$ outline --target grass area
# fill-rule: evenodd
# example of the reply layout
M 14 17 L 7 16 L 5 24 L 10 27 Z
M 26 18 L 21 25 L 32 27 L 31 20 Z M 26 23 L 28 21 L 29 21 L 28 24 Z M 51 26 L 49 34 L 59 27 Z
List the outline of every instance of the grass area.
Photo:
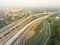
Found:
M 43 42 L 45 36 L 45 32 L 46 32 L 46 24 L 43 25 L 43 23 L 41 23 L 41 25 L 40 25 L 35 29 L 35 31 L 36 32 L 35 35 L 30 39 L 27 42 L 26 45 L 42 45 L 42 42 Z M 40 32 L 41 30 L 42 29 L 42 32 Z M 43 28 L 43 29 L 42 28 Z
M 53 15 L 55 16 L 48 17 L 46 20 L 51 24 L 50 28 L 51 26 L 51 36 L 47 44 L 48 45 L 60 45 L 60 19 L 58 20 L 57 21 L 55 17 L 58 15 Z M 53 20 L 53 24 L 52 22 Z

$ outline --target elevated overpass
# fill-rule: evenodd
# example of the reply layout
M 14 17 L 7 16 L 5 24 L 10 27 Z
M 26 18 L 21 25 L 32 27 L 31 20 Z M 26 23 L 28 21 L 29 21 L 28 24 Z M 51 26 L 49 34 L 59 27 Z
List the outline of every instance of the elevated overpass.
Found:
M 12 38 L 7 41 L 4 45 L 19 45 L 20 42 L 20 45 L 25 45 L 25 39 L 24 38 L 26 34 L 29 30 L 30 29 L 31 29 L 32 24 L 36 23 L 39 24 L 39 22 L 40 22 L 50 16 L 48 15 L 49 16 L 45 16 L 37 19 L 33 21 L 28 24 L 15 34 Z
M 1 35 L 0 35 L 0 45 L 25 45 L 25 42 L 26 40 L 24 39 L 26 35 L 27 32 L 31 29 L 32 29 L 31 27 L 33 27 L 34 28 L 33 25 L 37 25 L 40 24 L 40 22 L 42 22 L 45 19 L 51 15 L 48 15 L 47 16 L 46 15 L 40 18 L 37 19 L 37 18 L 34 20 L 34 16 L 33 15 L 28 17 L 28 18 L 24 19 L 22 22 L 20 20 L 15 23 L 13 23 L 13 25 L 11 26 L 10 27 L 8 26 L 9 28 L 6 29 L 4 28 L 3 31 L 1 31 L 2 33 L 0 33 Z M 5 30 L 7 30 L 6 32 Z M 14 26 L 12 27 L 12 26 Z M 35 24 L 36 23 L 36 24 Z M 1 29 L 2 30 L 2 29 Z M 5 29 L 5 30 L 4 30 Z M 46 42 L 47 42 L 47 41 Z

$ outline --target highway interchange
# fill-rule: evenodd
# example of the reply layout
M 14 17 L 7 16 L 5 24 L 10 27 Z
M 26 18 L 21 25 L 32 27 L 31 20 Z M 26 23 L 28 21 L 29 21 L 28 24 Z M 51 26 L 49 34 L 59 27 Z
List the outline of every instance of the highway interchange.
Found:
M 9 43 L 9 45 L 13 42 L 10 40 L 14 39 L 16 39 L 18 36 L 19 35 L 25 30 L 23 29 L 25 29 L 31 25 L 33 23 L 39 20 L 43 20 L 48 17 L 50 16 L 48 15 L 49 16 L 45 16 L 35 20 L 28 24 L 18 32 L 17 31 L 16 35 L 15 35 L 4 45 L 8 45 Z M 16 38 L 14 38 L 14 37 L 15 37 Z M 13 40 L 13 41 L 14 41 L 15 40 Z
M 14 39 L 15 36 L 15 40 L 27 27 L 31 26 L 34 23 L 38 21 L 42 21 L 45 20 L 47 17 L 49 17 L 50 15 L 46 15 L 39 18 L 38 19 L 33 20 L 34 19 L 33 16 L 30 16 L 25 19 L 25 18 L 18 20 L 16 22 L 14 22 L 5 27 L 4 27 L 2 29 L 0 29 L 1 31 L 0 31 L 0 45 L 4 45 L 5 44 L 5 45 L 8 45 L 9 44 L 10 45 L 10 43 L 12 43 L 12 41 L 15 41 L 11 39 Z M 49 34 L 45 40 L 45 42 L 43 41 L 44 42 L 43 45 L 46 45 L 47 42 L 50 36 L 50 33 L 52 33 L 50 32 L 50 25 L 48 23 L 46 25 L 48 25 L 48 27 L 49 29 L 48 29 Z M 17 35 L 17 34 L 19 34 Z M 40 14 L 39 14 L 40 15 Z M 44 24 L 45 24 L 45 23 Z M 27 33 L 27 32 L 26 32 Z M 12 40 L 12 41 L 11 41 Z M 7 42 L 7 43 L 6 43 Z

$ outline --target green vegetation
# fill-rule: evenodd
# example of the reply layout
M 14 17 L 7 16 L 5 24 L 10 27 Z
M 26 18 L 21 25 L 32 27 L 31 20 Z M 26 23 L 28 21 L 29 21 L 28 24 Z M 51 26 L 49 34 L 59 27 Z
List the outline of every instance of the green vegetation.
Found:
M 37 45 L 41 44 L 40 41 L 41 40 L 42 42 L 42 38 L 39 37 L 42 36 L 42 37 L 44 36 L 40 35 L 40 31 L 43 27 L 43 26 L 42 22 L 35 30 L 35 35 L 26 42 L 26 45 Z
M 9 24 L 19 19 L 21 19 L 21 17 L 17 16 L 11 17 L 13 16 L 8 16 L 7 21 L 8 21 L 8 25 Z M 12 19 L 13 18 L 15 19 Z
M 58 15 L 54 15 L 54 16 L 49 17 L 46 19 L 51 25 L 50 24 L 51 30 L 51 35 L 49 41 L 48 40 L 47 45 L 60 45 L 60 19 L 56 20 L 56 16 Z
M 27 41 L 26 45 L 43 45 L 45 41 L 48 36 L 48 33 L 46 36 L 45 33 L 47 33 L 48 29 L 47 31 L 48 27 L 47 29 L 48 26 L 45 26 L 48 24 L 44 21 L 35 29 L 35 35 Z
M 0 28 L 1 28 L 7 25 L 5 21 L 0 21 Z
M 17 16 L 14 17 L 14 19 L 12 19 L 12 16 L 8 16 L 8 19 L 7 16 L 4 20 L 0 20 L 0 28 L 1 28 L 15 21 L 19 19 L 21 19 L 21 17 Z

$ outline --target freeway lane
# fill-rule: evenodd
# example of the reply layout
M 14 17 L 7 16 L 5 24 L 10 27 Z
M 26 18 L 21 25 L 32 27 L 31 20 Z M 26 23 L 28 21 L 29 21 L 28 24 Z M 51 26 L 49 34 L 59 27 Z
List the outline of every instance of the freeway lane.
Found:
M 21 19 L 21 21 L 20 20 L 12 23 L 4 27 L 4 28 L 0 29 L 0 37 L 2 35 L 1 33 L 6 32 L 6 31 L 9 31 L 9 29 L 16 25 L 17 24 L 23 20 L 24 18 L 23 19 Z M 31 16 L 34 16 L 34 17 L 39 16 L 40 14 L 35 14 Z M 26 18 L 26 17 L 25 18 Z
M 15 24 L 12 26 L 11 27 L 8 25 L 8 27 L 6 26 L 8 28 L 4 29 L 3 27 L 2 29 L 4 29 L 5 29 L 0 32 L 0 37 L 2 36 L 2 39 L 0 39 L 0 44 L 2 44 L 7 41 L 8 39 L 10 39 L 18 30 L 21 29 L 21 28 L 18 29 L 17 30 L 15 29 L 14 33 L 11 34 L 11 30 L 12 30 L 12 28 L 15 28 L 17 25 L 20 25 L 20 27 L 26 24 L 23 24 L 23 23 L 26 23 L 24 22 L 25 20 L 29 22 L 31 22 L 29 20 L 31 20 L 32 19 L 33 20 L 33 16 L 29 16 L 29 17 L 27 17 L 27 19 L 24 19 L 24 20 L 22 19 L 17 21 L 15 23 L 12 23 L 12 24 Z M 6 35 L 7 33 L 8 35 Z M 27 19 L 28 19 L 28 20 Z M 23 21 L 22 21 L 23 20 Z M 22 22 L 21 21 L 22 21 Z M 23 23 L 22 23 L 23 22 Z M 27 22 L 26 22 L 27 23 Z M 10 24 L 11 25 L 11 24 Z M 20 24 L 21 24 L 21 25 Z M 23 25 L 22 25 L 23 24 Z M 8 27 L 9 27 L 9 28 Z M 9 33 L 9 34 L 8 34 Z M 5 35 L 6 35 L 6 36 Z M 4 41 L 5 40 L 5 41 Z
M 9 31 L 9 29 L 16 25 L 18 23 L 22 21 L 24 19 L 21 19 L 8 25 L 0 29 L 0 37 L 4 32 Z
M 20 19 L 12 23 L 1 29 L 0 30 L 0 37 L 3 37 L 4 34 L 10 31 L 15 27 L 21 24 L 28 19 L 32 17 L 30 16 L 28 17 L 25 19 L 26 18 Z
M 46 16 L 44 16 L 33 21 L 28 24 L 19 31 L 9 40 L 4 44 L 7 45 L 11 45 L 13 41 L 14 43 L 15 39 L 17 39 L 20 35 L 20 34 L 25 32 L 26 34 L 28 30 L 25 30 L 34 23 L 40 20 L 43 20 L 47 18 L 48 17 L 50 16 L 48 15 Z
M 23 17 L 23 18 L 16 21 L 0 29 L 0 36 L 2 35 L 1 32 L 2 33 L 9 30 L 11 28 L 19 23 L 25 19 L 27 17 Z M 34 15 L 32 16 L 31 14 L 31 17 L 35 16 L 34 17 L 37 15 L 36 14 Z M 37 14 L 38 17 L 38 15 L 39 15 L 41 14 Z
M 3 33 L 4 34 L 8 32 L 14 27 L 18 25 L 22 20 L 26 20 L 24 18 L 23 19 L 19 19 L 19 20 L 12 23 L 6 26 L 1 29 L 0 30 L 0 37 L 3 37 Z M 34 17 L 32 18 L 36 17 L 36 13 L 35 15 L 28 16 L 30 17 Z M 40 16 L 40 14 L 37 14 L 37 16 Z M 25 18 L 26 18 L 26 17 L 25 16 Z
M 15 33 L 17 33 L 21 28 L 24 27 L 26 24 L 28 24 L 30 21 L 32 21 L 33 18 L 30 16 L 25 19 L 22 22 L 17 22 L 18 23 L 17 26 L 11 28 L 15 28 L 14 29 L 10 31 L 10 29 L 7 35 L 5 34 L 5 36 L 2 39 L 0 39 L 0 45 L 4 44 L 7 40 L 10 39 Z M 17 27 L 17 26 L 19 26 Z M 29 20 L 30 19 L 30 20 Z M 5 33 L 5 32 L 4 33 Z M 13 32 L 13 33 L 12 32 Z M 5 41 L 4 41 L 5 40 Z
M 18 32 L 8 41 L 7 41 L 6 45 L 11 45 L 12 41 L 13 43 L 14 41 L 20 34 L 24 32 L 27 27 L 29 27 L 33 22 L 34 24 L 34 21 L 38 20 L 37 18 L 36 20 L 32 21 L 32 23 L 27 24 L 25 27 L 24 27 Z M 47 16 L 42 18 L 39 20 L 44 19 L 43 20 L 48 17 L 50 16 Z M 51 13 L 51 15 L 52 15 L 52 14 Z M 27 34 L 27 31 L 26 32 Z
M 3 33 L 5 29 L 6 32 L 6 29 L 10 28 L 12 26 L 17 22 L 19 22 L 20 21 L 16 21 L 16 22 L 14 22 L 6 26 L 1 29 L 0 30 L 0 34 L 2 31 Z M 37 16 L 41 15 L 41 13 L 37 14 L 31 15 L 33 16 Z M 56 11 L 58 12 L 55 12 L 49 15 L 52 15 L 56 13 L 60 12 L 60 11 Z M 42 13 L 42 15 L 43 14 L 45 13 Z M 25 16 L 25 18 L 26 18 L 26 17 Z M 23 20 L 23 19 L 22 18 L 22 20 Z
M 43 16 L 43 19 L 41 16 L 40 21 L 42 19 L 43 20 L 51 15 L 47 15 L 49 16 Z M 37 18 L 36 20 L 38 20 Z

